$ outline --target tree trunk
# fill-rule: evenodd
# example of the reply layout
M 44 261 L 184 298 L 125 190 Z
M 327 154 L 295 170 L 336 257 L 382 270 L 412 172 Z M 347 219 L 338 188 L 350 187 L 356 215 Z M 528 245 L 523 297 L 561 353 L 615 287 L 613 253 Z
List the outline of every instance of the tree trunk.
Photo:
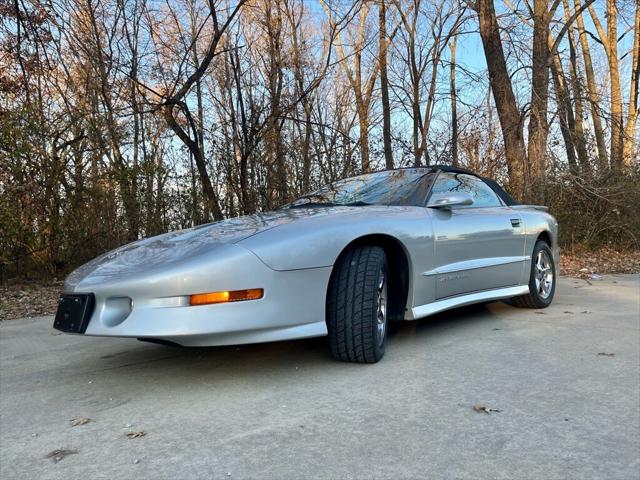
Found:
M 526 194 L 524 182 L 524 168 L 526 164 L 526 152 L 524 142 L 521 116 L 517 106 L 510 76 L 507 69 L 505 57 L 494 7 L 492 0 L 478 0 L 475 6 L 478 16 L 481 36 L 489 73 L 490 82 L 501 126 L 508 169 L 510 190 L 519 198 Z
M 549 70 L 549 55 L 548 40 L 549 30 L 547 6 L 547 0 L 534 0 L 534 25 L 532 49 L 532 76 L 530 110 L 528 130 L 528 164 L 535 189 L 529 192 L 538 203 L 543 200 L 540 189 L 543 183 L 546 167 L 546 149 L 548 130 L 547 110 L 548 102 Z
M 421 79 L 417 64 L 415 52 L 415 29 L 413 27 L 408 31 L 409 37 L 409 60 L 411 72 L 412 96 L 411 99 L 413 120 L 412 125 L 413 129 L 412 134 L 414 158 L 414 166 L 419 167 L 422 163 L 422 156 L 420 150 L 420 133 L 422 130 L 422 120 L 420 104 L 420 83 Z
M 585 72 L 587 83 L 587 94 L 589 101 L 598 155 L 598 166 L 600 171 L 604 171 L 608 168 L 609 164 L 604 133 L 599 106 L 599 99 L 597 91 L 594 71 L 590 52 L 590 48 L 584 23 L 583 15 L 581 11 L 576 18 L 576 19 L 585 68 Z M 575 11 L 578 11 L 581 7 L 580 0 L 574 0 Z
M 623 150 L 623 158 L 625 165 L 631 165 L 633 160 L 632 156 L 635 142 L 637 139 L 636 127 L 639 111 L 639 105 L 638 101 L 640 78 L 640 1 L 636 6 L 634 33 L 634 39 L 632 55 L 632 70 L 630 82 L 629 99 L 629 108 L 625 132 Z
M 267 200 L 267 207 L 271 208 L 286 202 L 288 194 L 287 189 L 286 167 L 284 161 L 284 151 L 281 127 L 283 82 L 282 51 L 282 13 L 278 5 L 272 5 L 270 1 L 265 7 L 265 24 L 268 37 L 268 48 L 269 56 L 268 73 L 269 113 L 270 117 L 267 126 L 266 139 L 267 155 L 269 159 L 269 168 L 267 173 L 269 194 Z
M 385 164 L 387 169 L 393 169 L 394 167 L 391 140 L 391 113 L 389 95 L 389 88 L 387 74 L 387 53 L 386 18 L 386 0 L 380 0 L 379 11 L 379 58 L 381 98 L 383 114 L 383 147 L 385 159 Z
M 575 121 L 571 104 L 571 101 L 560 57 L 558 53 L 553 54 L 553 61 L 551 65 L 552 76 L 557 98 L 558 110 L 561 132 L 564 141 L 568 164 L 570 170 L 574 175 L 579 173 L 576 157 L 576 148 L 574 135 L 575 131 Z
M 586 145 L 583 121 L 583 93 L 582 84 L 579 73 L 579 69 L 577 59 L 575 35 L 575 28 L 572 24 L 567 31 L 569 44 L 570 60 L 569 68 L 573 94 L 573 102 L 575 106 L 575 114 L 573 114 L 575 124 L 574 133 L 574 141 L 580 167 L 583 173 L 588 174 L 590 171 L 590 165 Z M 570 21 L 572 14 L 570 10 L 569 0 L 563 0 L 565 19 L 566 22 Z
M 368 110 L 363 106 L 359 106 L 357 109 L 359 125 L 359 142 L 361 158 L 361 167 L 363 172 L 367 173 L 371 171 L 369 156 L 369 133 Z
M 449 45 L 450 49 L 450 85 L 451 107 L 451 126 L 452 130 L 451 143 L 451 157 L 453 166 L 458 166 L 458 129 L 457 106 L 456 77 L 456 56 L 457 36 L 455 36 Z
M 610 150 L 610 163 L 612 168 L 618 170 L 623 166 L 623 146 L 624 134 L 622 100 L 620 81 L 619 62 L 617 50 L 617 44 L 618 40 L 617 31 L 617 12 L 615 0 L 607 0 L 606 5 L 607 31 L 605 32 L 599 20 L 592 3 L 588 8 L 606 54 L 609 70 L 610 92 L 611 145 Z

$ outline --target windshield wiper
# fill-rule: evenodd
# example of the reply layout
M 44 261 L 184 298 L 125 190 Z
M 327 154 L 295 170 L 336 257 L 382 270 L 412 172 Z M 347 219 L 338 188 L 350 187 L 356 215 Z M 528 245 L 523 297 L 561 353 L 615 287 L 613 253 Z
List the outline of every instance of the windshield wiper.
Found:
M 374 204 L 372 203 L 371 203 L 360 201 L 356 201 L 354 202 L 338 204 L 341 206 L 369 206 Z
M 316 207 L 325 207 L 356 206 L 368 206 L 373 204 L 365 202 L 359 201 L 347 203 L 323 202 L 309 202 L 297 204 L 291 204 L 285 208 L 293 208 Z
M 290 204 L 284 208 L 292 208 L 315 207 L 332 207 L 340 205 L 332 202 L 305 202 L 303 203 L 294 204 Z

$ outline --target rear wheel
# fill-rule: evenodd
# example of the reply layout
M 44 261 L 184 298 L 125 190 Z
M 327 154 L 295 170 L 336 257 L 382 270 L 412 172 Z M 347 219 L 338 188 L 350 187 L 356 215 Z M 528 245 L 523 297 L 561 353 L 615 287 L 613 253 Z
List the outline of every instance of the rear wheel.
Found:
M 529 284 L 529 294 L 512 298 L 510 302 L 513 306 L 528 308 L 545 308 L 551 304 L 554 296 L 556 283 L 555 272 L 555 266 L 552 253 L 548 244 L 544 240 L 539 240 L 535 245 L 532 257 Z
M 381 359 L 385 351 L 388 326 L 388 270 L 385 252 L 382 248 L 374 246 L 358 246 L 342 255 L 335 267 L 330 282 L 327 300 L 327 321 L 329 342 L 332 355 L 338 360 L 361 363 L 374 363 Z

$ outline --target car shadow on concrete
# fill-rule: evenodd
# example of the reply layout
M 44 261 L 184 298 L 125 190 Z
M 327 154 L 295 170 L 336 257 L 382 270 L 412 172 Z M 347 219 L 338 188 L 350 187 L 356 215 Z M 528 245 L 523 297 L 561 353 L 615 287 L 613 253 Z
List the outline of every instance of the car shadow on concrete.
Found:
M 190 347 L 170 346 L 141 342 L 136 344 L 128 340 L 126 346 L 121 343 L 111 351 L 90 357 L 87 352 L 83 370 L 90 372 L 110 371 L 110 375 L 122 376 L 137 375 L 142 373 L 162 376 L 167 380 L 176 370 L 180 371 L 179 377 L 183 381 L 203 375 L 207 377 L 215 376 L 215 372 L 224 371 L 225 375 L 247 375 L 253 377 L 261 371 L 272 375 L 279 370 L 288 375 L 292 369 L 323 370 L 337 368 L 362 368 L 362 365 L 342 363 L 331 358 L 326 337 L 277 342 L 234 346 L 206 347 Z M 481 323 L 494 322 L 500 317 L 491 311 L 497 308 L 479 304 L 450 310 L 413 322 L 401 322 L 390 331 L 389 341 L 393 349 L 401 349 L 405 346 L 425 343 L 442 337 L 459 335 L 461 330 L 476 328 Z M 103 346 L 112 339 L 92 339 Z M 381 361 L 391 362 L 390 357 Z

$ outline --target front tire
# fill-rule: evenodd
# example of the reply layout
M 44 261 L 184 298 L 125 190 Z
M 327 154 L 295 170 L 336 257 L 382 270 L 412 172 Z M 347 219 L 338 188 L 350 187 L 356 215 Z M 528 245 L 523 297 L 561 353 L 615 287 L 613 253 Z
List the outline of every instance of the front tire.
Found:
M 544 240 L 540 240 L 535 243 L 532 257 L 529 284 L 529 294 L 524 295 L 512 298 L 510 303 L 515 306 L 525 308 L 532 308 L 536 309 L 548 307 L 552 302 L 554 296 L 556 284 L 556 279 L 555 274 L 556 270 L 552 252 L 548 244 Z
M 339 258 L 331 277 L 327 298 L 327 324 L 330 349 L 333 357 L 342 361 L 361 363 L 375 363 L 381 359 L 385 351 L 388 326 L 388 272 L 386 256 L 382 248 L 374 246 L 358 246 L 348 251 Z

